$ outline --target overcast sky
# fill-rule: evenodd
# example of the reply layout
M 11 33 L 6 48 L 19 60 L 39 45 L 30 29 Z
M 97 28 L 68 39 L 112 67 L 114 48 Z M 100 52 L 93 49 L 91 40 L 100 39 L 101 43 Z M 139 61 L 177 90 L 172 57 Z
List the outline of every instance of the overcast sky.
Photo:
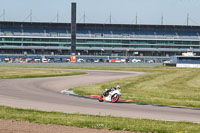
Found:
M 77 2 L 77 22 L 83 22 L 83 15 L 85 11 L 86 17 L 86 22 L 93 23 L 109 23 L 109 17 L 111 13 L 112 19 L 112 23 L 120 23 L 131 24 L 135 23 L 135 17 L 137 12 L 138 18 L 138 24 L 160 24 L 162 14 L 164 17 L 164 24 L 177 25 L 182 25 L 186 24 L 187 17 L 187 13 L 189 13 L 190 19 L 190 25 L 200 25 L 200 0 L 1 0 L 0 7 L 0 20 L 3 20 L 2 13 L 5 8 L 6 20 L 13 21 L 30 21 L 29 15 L 31 9 L 32 11 L 33 21 L 37 21 L 56 22 L 56 16 L 58 11 L 59 17 L 59 22 L 70 22 L 71 2 Z

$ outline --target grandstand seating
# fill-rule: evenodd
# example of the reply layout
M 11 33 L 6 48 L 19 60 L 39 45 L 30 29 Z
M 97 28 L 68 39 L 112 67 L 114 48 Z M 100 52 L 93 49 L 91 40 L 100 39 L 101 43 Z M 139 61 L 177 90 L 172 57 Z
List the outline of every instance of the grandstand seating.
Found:
M 169 29 L 165 27 L 163 28 L 159 28 L 159 26 L 154 26 L 154 28 L 150 26 L 131 26 L 119 25 L 118 27 L 114 25 L 113 27 L 109 27 L 105 25 L 97 25 L 93 24 L 95 25 L 86 25 L 86 27 L 83 25 L 77 26 L 77 37 L 90 38 L 117 38 L 148 39 L 186 39 L 199 40 L 200 38 L 200 31 L 196 30 L 186 29 L 183 27 L 174 28 L 174 26 L 169 26 Z M 52 25 L 47 23 L 46 25 L 42 23 L 43 24 L 34 24 L 24 23 L 24 26 L 20 26 L 23 25 L 20 23 L 17 27 L 16 25 L 9 27 L 5 22 L 5 26 L 1 26 L 0 31 L 0 36 L 23 36 L 54 37 L 70 37 L 71 35 L 70 25 L 64 25 L 52 24 Z M 120 27 L 120 26 L 124 26 L 125 27 Z
M 77 24 L 77 48 L 79 52 L 84 54 L 86 49 L 88 54 L 95 54 L 99 53 L 102 54 L 102 49 L 104 49 L 106 54 L 125 54 L 127 49 L 131 51 L 127 53 L 135 55 L 134 54 L 136 50 L 139 54 L 137 55 L 152 55 L 162 55 L 167 56 L 175 54 L 180 54 L 181 51 L 185 51 L 188 49 L 193 48 L 198 51 L 200 51 L 200 26 L 190 26 L 156 25 L 137 25 L 115 24 L 83 24 L 79 23 L 81 24 Z M 12 53 L 18 53 L 16 52 L 24 53 L 25 49 L 30 51 L 27 53 L 43 53 L 47 52 L 51 54 L 52 50 L 57 51 L 62 54 L 70 53 L 69 48 L 70 50 L 71 24 L 67 23 L 48 23 L 32 22 L 34 23 L 26 22 L 0 22 L 0 45 L 2 49 L 2 53 L 6 53 L 6 49 Z
M 78 30 L 77 33 L 77 37 L 104 38 L 140 38 L 159 39 L 200 39 L 199 32 L 172 32 L 154 31 L 156 32 L 150 31 L 121 31 L 95 30 Z M 37 36 L 56 37 L 69 37 L 71 36 L 71 32 L 68 28 L 68 30 L 60 30 L 55 29 L 51 30 L 50 29 L 46 30 L 40 29 L 19 29 L 15 28 L 17 29 L 1 29 L 0 31 L 0 35 L 3 36 Z

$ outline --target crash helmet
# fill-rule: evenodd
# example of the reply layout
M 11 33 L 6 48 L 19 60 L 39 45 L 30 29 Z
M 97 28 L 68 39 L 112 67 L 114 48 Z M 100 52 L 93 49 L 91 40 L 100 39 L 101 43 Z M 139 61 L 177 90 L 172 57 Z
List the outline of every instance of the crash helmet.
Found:
M 120 85 L 118 85 L 117 84 L 116 89 L 120 89 Z

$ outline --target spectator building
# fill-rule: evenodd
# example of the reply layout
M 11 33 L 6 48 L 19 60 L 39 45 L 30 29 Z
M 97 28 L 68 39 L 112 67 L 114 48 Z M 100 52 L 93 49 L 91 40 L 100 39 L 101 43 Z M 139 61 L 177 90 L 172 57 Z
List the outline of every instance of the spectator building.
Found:
M 165 56 L 167 57 L 177 55 L 181 55 L 185 52 L 192 48 L 194 53 L 196 53 L 196 55 L 200 55 L 200 26 L 167 25 L 144 25 L 136 24 L 138 25 L 128 24 L 106 24 L 84 23 L 77 23 L 76 44 L 76 49 L 77 55 L 85 55 L 108 56 L 114 56 L 112 55 L 121 56 Z M 70 55 L 71 43 L 71 23 L 58 23 L 36 22 L 23 22 L 1 21 L 0 24 L 0 54 L 20 54 L 43 55 Z

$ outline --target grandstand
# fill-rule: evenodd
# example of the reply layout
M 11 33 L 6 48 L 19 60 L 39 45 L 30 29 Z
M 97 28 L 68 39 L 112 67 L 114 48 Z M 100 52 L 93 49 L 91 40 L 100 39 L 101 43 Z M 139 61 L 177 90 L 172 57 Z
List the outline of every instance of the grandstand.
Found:
M 144 25 L 114 24 L 103 24 L 81 23 L 77 23 L 77 55 L 104 55 L 109 56 L 113 55 L 124 56 L 165 56 L 180 55 L 188 50 L 192 48 L 196 55 L 200 55 L 200 26 L 193 26 L 171 25 Z M 71 43 L 71 23 L 58 23 L 36 22 L 12 22 L 0 21 L 0 54 L 21 54 L 44 55 L 70 55 Z

